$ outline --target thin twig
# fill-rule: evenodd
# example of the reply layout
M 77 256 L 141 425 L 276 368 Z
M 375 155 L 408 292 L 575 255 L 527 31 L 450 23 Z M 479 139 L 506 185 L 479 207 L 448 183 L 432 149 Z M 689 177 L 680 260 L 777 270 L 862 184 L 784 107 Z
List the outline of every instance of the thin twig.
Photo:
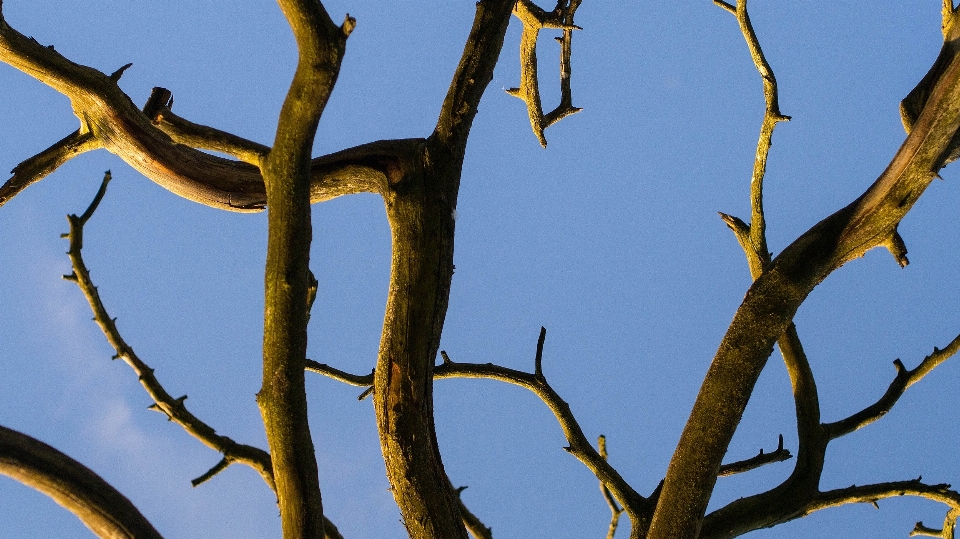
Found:
M 174 398 L 168 394 L 154 375 L 152 369 L 142 361 L 124 340 L 117 329 L 116 320 L 109 316 L 92 281 L 81 255 L 83 244 L 83 227 L 97 208 L 105 193 L 111 174 L 107 171 L 98 192 L 89 206 L 81 216 L 69 215 L 70 232 L 63 236 L 71 241 L 68 253 L 74 271 L 63 279 L 75 282 L 84 294 L 94 314 L 94 319 L 116 352 L 114 359 L 121 359 L 131 367 L 142 385 L 154 402 L 151 408 L 163 413 L 194 437 L 209 447 L 223 454 L 223 460 L 195 481 L 206 480 L 225 468 L 224 461 L 228 464 L 238 462 L 248 465 L 257 471 L 271 489 L 275 489 L 270 455 L 259 448 L 236 443 L 230 438 L 216 434 L 215 430 L 188 411 L 183 402 L 186 397 Z
M 960 334 L 942 350 L 935 348 L 914 370 L 907 370 L 899 359 L 894 361 L 897 374 L 885 393 L 878 401 L 864 409 L 844 419 L 824 425 L 831 440 L 846 435 L 875 421 L 885 415 L 891 409 L 906 390 L 942 363 L 960 351 Z
M 620 517 L 623 513 L 624 509 L 618 505 L 612 494 L 605 484 L 601 480 L 600 485 L 600 490 L 611 511 L 611 518 L 606 539 L 614 539 L 615 534 L 618 527 Z M 600 435 L 598 439 L 598 452 L 605 462 L 608 457 L 606 447 L 606 436 Z
M 755 457 L 722 465 L 717 477 L 722 477 L 729 476 L 750 471 L 770 463 L 781 462 L 790 459 L 792 456 L 788 450 L 784 448 L 782 435 L 779 435 L 778 449 L 770 453 L 764 453 L 762 449 Z

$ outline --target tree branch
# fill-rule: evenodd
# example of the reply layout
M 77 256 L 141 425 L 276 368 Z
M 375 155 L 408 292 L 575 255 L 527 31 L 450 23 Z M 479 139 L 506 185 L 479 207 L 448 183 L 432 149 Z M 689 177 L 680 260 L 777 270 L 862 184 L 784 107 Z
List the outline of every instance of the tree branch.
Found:
M 925 357 L 923 361 L 913 370 L 907 370 L 899 359 L 894 361 L 897 373 L 884 395 L 875 403 L 860 411 L 844 419 L 823 426 L 831 440 L 843 436 L 861 428 L 881 418 L 891 409 L 906 390 L 943 362 L 950 358 L 960 350 L 960 334 L 942 350 L 935 347 L 933 353 Z
M 788 327 L 796 310 L 813 288 L 838 267 L 888 240 L 895 232 L 896 226 L 944 164 L 951 142 L 960 125 L 960 59 L 954 54 L 942 76 L 934 86 L 929 99 L 912 130 L 889 166 L 873 185 L 854 202 L 819 223 L 785 249 L 751 287 L 727 332 L 711 365 L 671 463 L 649 539 L 696 536 L 714 485 L 721 460 L 775 341 Z M 955 25 L 948 40 L 955 44 L 960 34 Z
M 45 494 L 79 518 L 97 537 L 121 539 L 163 539 L 158 532 L 130 501 L 90 469 L 55 449 L 25 434 L 0 426 L 0 473 Z
M 304 379 L 311 286 L 316 282 L 309 269 L 309 254 L 312 235 L 310 205 L 310 158 L 318 123 L 337 80 L 348 37 L 356 22 L 348 16 L 341 27 L 333 23 L 318 0 L 279 0 L 280 7 L 292 29 L 299 51 L 297 68 L 280 112 L 274 144 L 260 166 L 266 188 L 268 210 L 268 234 L 265 282 L 263 359 L 263 383 L 257 397 L 271 454 L 284 539 L 319 539 L 324 537 L 324 520 L 315 451 L 309 427 Z
M 24 36 L 8 25 L 0 12 L 0 60 L 48 85 L 69 98 L 81 124 L 78 134 L 89 133 L 94 139 L 84 141 L 83 152 L 101 146 L 122 159 L 145 176 L 177 195 L 211 207 L 233 211 L 259 211 L 267 204 L 264 183 L 259 170 L 250 164 L 221 158 L 197 150 L 187 145 L 187 135 L 198 147 L 239 153 L 252 161 L 260 146 L 223 132 L 194 124 L 176 124 L 182 132 L 162 121 L 160 126 L 183 138 L 179 145 L 157 126 L 118 88 L 116 79 L 97 70 L 71 62 L 54 50 Z M 380 141 L 313 160 L 311 167 L 311 202 L 319 202 L 343 195 L 361 192 L 381 192 L 388 176 L 397 173 L 396 165 L 402 157 L 398 153 L 409 152 L 412 141 Z M 19 165 L 25 169 L 0 190 L 0 205 L 8 200 L 26 185 L 43 176 L 39 173 L 26 174 L 27 163 L 38 170 L 57 162 L 45 152 Z M 72 150 L 62 156 L 72 156 Z
M 602 480 L 599 484 L 602 494 L 611 512 L 611 518 L 606 539 L 614 539 L 619 523 L 619 519 L 625 510 L 619 506 L 610 490 Z M 606 436 L 600 435 L 598 439 L 598 451 L 602 459 L 606 461 L 608 457 L 606 446 Z
M 173 98 L 171 91 L 161 87 L 154 87 L 143 109 L 144 114 L 159 128 L 176 142 L 195 148 L 216 151 L 231 155 L 244 162 L 259 167 L 261 161 L 270 151 L 269 147 L 214 128 L 194 123 L 180 117 L 172 112 Z
M 54 171 L 70 159 L 88 151 L 102 147 L 100 142 L 92 133 L 79 130 L 64 138 L 40 153 L 22 162 L 12 170 L 13 176 L 0 187 L 0 206 L 2 206 L 27 187 L 39 181 Z
M 790 459 L 792 456 L 788 450 L 783 447 L 783 436 L 779 435 L 778 449 L 771 453 L 764 453 L 762 449 L 755 457 L 722 465 L 718 474 L 719 478 L 747 472 L 765 465 L 776 462 L 781 462 Z
M 483 378 L 497 380 L 520 386 L 532 392 L 540 398 L 554 414 L 563 431 L 568 443 L 564 449 L 575 457 L 589 469 L 613 495 L 630 517 L 634 528 L 643 527 L 649 506 L 646 499 L 634 490 L 592 445 L 585 436 L 569 406 L 550 385 L 542 373 L 527 373 L 491 364 L 454 363 L 445 352 L 441 352 L 444 362 L 434 369 L 434 379 L 453 378 Z
M 108 170 L 94 200 L 81 216 L 69 215 L 70 232 L 64 235 L 70 242 L 68 254 L 74 271 L 63 279 L 75 282 L 83 293 L 94 315 L 94 320 L 101 329 L 107 340 L 117 353 L 114 359 L 121 359 L 132 368 L 140 383 L 155 402 L 149 408 L 163 413 L 192 436 L 207 446 L 223 454 L 223 465 L 219 465 L 196 480 L 194 486 L 207 479 L 233 462 L 246 464 L 258 472 L 271 489 L 275 490 L 270 454 L 258 448 L 237 443 L 228 437 L 217 434 L 214 429 L 190 413 L 184 405 L 186 397 L 174 398 L 166 391 L 154 375 L 154 371 L 141 360 L 121 336 L 116 326 L 116 320 L 109 316 L 90 277 L 89 272 L 82 258 L 83 238 L 83 227 L 90 218 L 102 199 L 111 176 Z
M 468 487 L 464 486 L 457 488 L 453 487 L 453 483 L 448 480 L 449 488 L 455 493 L 459 502 L 459 506 L 464 525 L 474 539 L 492 539 L 493 537 L 491 528 L 485 526 L 482 521 L 471 512 L 462 501 L 462 492 Z
M 510 15 L 516 0 L 482 0 L 476 3 L 476 12 L 472 28 L 464 48 L 462 56 L 443 103 L 433 136 L 442 144 L 454 150 L 454 154 L 462 154 L 483 93 L 493 76 L 493 70 L 498 60 L 503 44 L 504 36 L 510 20 Z
M 510 88 L 506 92 L 525 102 L 533 131 L 541 145 L 545 148 L 547 144 L 544 134 L 544 129 L 564 117 L 582 110 L 572 106 L 570 95 L 570 61 L 572 30 L 580 28 L 573 25 L 573 17 L 581 0 L 560 0 L 554 11 L 548 13 L 529 0 L 517 0 L 513 12 L 523 23 L 520 48 L 521 78 L 520 88 Z M 561 43 L 561 81 L 562 95 L 561 104 L 545 118 L 543 113 L 539 89 L 536 50 L 539 32 L 543 28 L 563 29 L 564 33 Z

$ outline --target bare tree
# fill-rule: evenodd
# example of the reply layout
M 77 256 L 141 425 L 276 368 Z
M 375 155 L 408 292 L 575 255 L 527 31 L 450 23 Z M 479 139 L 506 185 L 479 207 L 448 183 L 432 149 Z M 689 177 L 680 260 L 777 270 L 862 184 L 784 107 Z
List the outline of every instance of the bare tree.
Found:
M 881 176 L 862 195 L 800 236 L 775 257 L 767 244 L 762 185 L 775 126 L 790 119 L 780 111 L 776 78 L 751 23 L 746 1 L 713 3 L 734 16 L 761 78 L 766 103 L 750 186 L 750 222 L 721 213 L 743 249 L 753 281 L 714 358 L 664 478 L 652 492 L 641 494 L 608 460 L 604 437 L 594 445 L 543 370 L 546 329 L 541 329 L 530 372 L 487 363 L 461 363 L 439 349 L 453 273 L 454 227 L 461 174 L 472 123 L 501 53 L 512 15 L 522 23 L 520 86 L 506 91 L 524 101 L 536 141 L 546 148 L 545 129 L 580 109 L 572 104 L 571 63 L 579 0 L 560 0 L 550 12 L 528 0 L 481 0 L 433 132 L 423 138 L 375 141 L 318 157 L 311 156 L 317 125 L 336 83 L 349 38 L 357 22 L 348 15 L 338 25 L 316 0 L 278 0 L 300 51 L 296 70 L 278 119 L 274 144 L 267 146 L 175 115 L 171 91 L 157 87 L 141 110 L 117 85 L 128 64 L 109 74 L 79 64 L 13 29 L 0 15 L 0 59 L 68 97 L 81 124 L 78 130 L 16 166 L 0 192 L 0 206 L 77 155 L 100 148 L 109 151 L 158 184 L 191 201 L 221 210 L 268 213 L 262 386 L 257 396 L 269 448 L 264 449 L 231 440 L 188 410 L 183 397 L 175 399 L 122 336 L 94 284 L 82 256 L 84 227 L 105 195 L 110 172 L 85 213 L 69 216 L 70 279 L 80 287 L 116 357 L 129 365 L 159 411 L 223 458 L 193 484 L 203 483 L 236 462 L 253 468 L 277 497 L 284 538 L 340 538 L 336 525 L 324 517 L 316 458 L 307 415 L 306 371 L 365 388 L 361 398 L 372 398 L 388 481 L 410 538 L 492 537 L 491 529 L 464 504 L 444 468 L 434 425 L 433 381 L 448 378 L 484 378 L 514 384 L 534 393 L 556 417 L 568 444 L 566 450 L 596 476 L 611 515 L 607 538 L 615 537 L 623 513 L 630 519 L 630 538 L 729 538 L 796 519 L 829 507 L 910 494 L 944 504 L 948 510 L 939 529 L 918 523 L 912 534 L 951 538 L 960 510 L 960 494 L 946 485 L 910 479 L 827 490 L 820 489 L 828 443 L 882 418 L 906 390 L 960 349 L 960 335 L 910 368 L 897 359 L 895 377 L 878 401 L 841 420 L 823 423 L 816 384 L 792 317 L 814 288 L 836 269 L 875 247 L 886 247 L 900 266 L 907 265 L 906 246 L 896 227 L 941 169 L 960 154 L 960 10 L 943 0 L 943 49 L 930 70 L 901 105 L 907 137 Z M 311 205 L 354 193 L 376 193 L 385 203 L 393 247 L 390 283 L 378 358 L 372 374 L 356 375 L 306 358 L 307 325 L 319 283 L 310 270 Z M 0 434 L 0 472 L 53 497 L 101 537 L 157 537 L 161 536 L 127 499 L 89 469 L 28 435 L 2 427 Z M 707 512 L 717 477 L 743 473 L 793 457 L 781 438 L 776 450 L 724 464 L 724 456 L 775 343 L 779 346 L 793 386 L 799 442 L 792 474 L 779 485 Z M 537 45 L 541 30 L 551 28 L 560 44 L 560 105 L 544 113 L 538 76 Z M 200 150 L 221 152 L 230 160 Z

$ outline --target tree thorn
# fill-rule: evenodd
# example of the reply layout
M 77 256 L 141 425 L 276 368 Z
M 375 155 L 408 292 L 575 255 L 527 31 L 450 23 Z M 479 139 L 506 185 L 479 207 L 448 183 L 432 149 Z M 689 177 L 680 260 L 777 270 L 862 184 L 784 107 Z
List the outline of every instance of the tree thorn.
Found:
M 134 64 L 128 63 L 121 67 L 110 75 L 109 78 L 115 83 L 119 81 L 124 71 L 131 67 Z

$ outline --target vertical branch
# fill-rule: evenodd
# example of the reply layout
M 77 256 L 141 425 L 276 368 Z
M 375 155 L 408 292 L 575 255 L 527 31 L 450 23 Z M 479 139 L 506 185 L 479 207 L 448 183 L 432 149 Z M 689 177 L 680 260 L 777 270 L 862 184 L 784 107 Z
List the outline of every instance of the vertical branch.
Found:
M 272 458 L 284 539 L 321 539 L 325 534 L 316 460 L 307 417 L 307 404 L 304 384 L 309 298 L 312 281 L 308 266 L 311 237 L 310 206 L 310 154 L 319 119 L 336 82 L 347 38 L 356 21 L 348 17 L 341 28 L 332 22 L 320 2 L 313 0 L 280 0 L 280 5 L 294 33 L 299 49 L 298 66 L 280 113 L 274 145 L 261 165 L 266 188 L 268 211 L 268 240 L 265 276 L 265 300 L 263 385 L 257 396 Z
M 747 0 L 738 0 L 736 8 L 736 15 L 741 31 L 744 36 L 754 63 L 762 78 L 766 104 L 751 182 L 751 240 L 764 265 L 769 262 L 770 257 L 765 236 L 766 225 L 763 208 L 762 195 L 763 180 L 765 175 L 767 158 L 770 148 L 774 129 L 779 122 L 791 119 L 781 114 L 779 109 L 777 84 L 775 76 L 764 55 L 755 32 L 750 21 L 747 9 Z
M 611 518 L 606 539 L 614 539 L 618 526 L 620 517 L 625 510 L 618 505 L 611 492 L 604 482 L 600 480 L 600 490 L 611 511 Z M 606 447 L 606 438 L 602 434 L 598 439 L 598 451 L 601 458 L 606 462 L 608 457 Z
M 454 218 L 464 154 L 469 133 L 481 97 L 492 77 L 515 0 L 482 0 L 477 3 L 474 22 L 432 135 L 420 146 L 417 155 L 390 169 L 383 195 L 392 237 L 391 278 L 374 382 L 373 397 L 382 452 L 391 489 L 410 538 L 467 538 L 456 493 L 451 489 L 442 461 L 434 427 L 432 377 L 448 303 L 453 270 Z

